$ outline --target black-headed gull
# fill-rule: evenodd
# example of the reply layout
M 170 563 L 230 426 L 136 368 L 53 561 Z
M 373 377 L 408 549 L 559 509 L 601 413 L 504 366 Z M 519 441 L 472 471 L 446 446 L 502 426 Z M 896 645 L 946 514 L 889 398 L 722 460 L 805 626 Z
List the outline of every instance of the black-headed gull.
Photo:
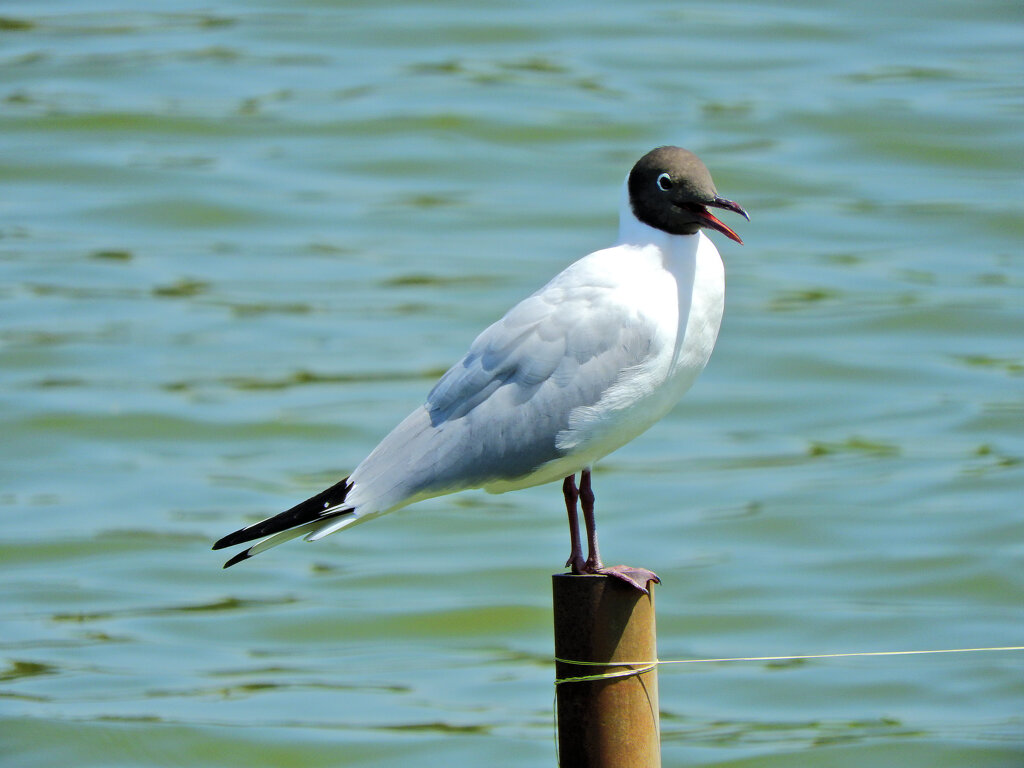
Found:
M 715 206 L 749 218 L 741 206 L 718 195 L 708 169 L 692 152 L 667 145 L 653 150 L 637 161 L 624 182 L 618 244 L 590 254 L 571 265 L 478 336 L 465 356 L 442 377 L 421 405 L 385 437 L 347 478 L 288 510 L 223 537 L 213 549 L 263 539 L 230 559 L 225 568 L 297 536 L 314 541 L 334 532 L 428 498 L 476 487 L 498 493 L 561 480 L 570 525 L 571 551 L 567 564 L 576 573 L 613 575 L 644 591 L 657 576 L 647 569 L 603 565 L 598 549 L 591 478 L 592 464 L 636 437 L 669 412 L 704 368 L 716 343 L 724 308 L 724 269 L 718 250 L 700 229 L 713 228 L 740 244 L 739 236 L 707 210 Z M 589 542 L 588 557 L 582 557 L 576 503 L 581 503 Z

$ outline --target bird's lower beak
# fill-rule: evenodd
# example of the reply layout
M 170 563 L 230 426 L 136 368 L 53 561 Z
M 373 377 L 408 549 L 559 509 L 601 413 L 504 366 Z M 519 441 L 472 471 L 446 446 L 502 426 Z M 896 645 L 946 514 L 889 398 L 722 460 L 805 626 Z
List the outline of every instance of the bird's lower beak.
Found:
M 709 227 L 722 233 L 739 244 L 743 243 L 740 237 L 729 227 L 714 216 L 711 212 L 704 208 L 697 214 L 703 226 Z M 740 215 L 749 221 L 749 216 L 743 208 L 738 204 L 734 202 L 717 196 L 709 205 L 715 207 L 731 211 Z

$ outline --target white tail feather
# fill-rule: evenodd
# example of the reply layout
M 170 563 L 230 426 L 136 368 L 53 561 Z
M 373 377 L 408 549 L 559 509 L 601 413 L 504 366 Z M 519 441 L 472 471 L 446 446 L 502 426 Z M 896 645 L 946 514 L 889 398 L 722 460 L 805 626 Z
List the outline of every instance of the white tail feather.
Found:
M 349 512 L 326 521 L 321 521 L 313 523 L 310 532 L 303 531 L 306 535 L 305 540 L 311 542 L 316 541 L 330 534 L 354 524 L 363 520 L 356 512 Z
M 313 521 L 308 523 L 286 530 L 270 536 L 260 541 L 248 550 L 247 554 L 251 557 L 292 539 L 310 532 L 323 523 L 322 521 Z

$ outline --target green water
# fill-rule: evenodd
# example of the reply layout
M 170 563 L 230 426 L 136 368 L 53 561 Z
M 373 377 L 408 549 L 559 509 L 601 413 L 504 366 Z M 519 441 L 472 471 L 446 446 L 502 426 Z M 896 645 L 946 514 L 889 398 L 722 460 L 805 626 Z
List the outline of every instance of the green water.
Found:
M 620 182 L 635 158 L 657 143 L 676 142 L 700 153 L 722 192 L 751 211 L 742 247 L 716 236 L 729 276 L 725 325 L 709 369 L 665 422 L 600 465 L 595 478 L 606 558 L 657 569 L 660 655 L 667 659 L 1024 644 L 1024 173 L 1024 15 L 1018 2 L 469 3 L 11 0 L 0 7 L 0 762 L 5 766 L 553 766 L 550 580 L 569 548 L 557 486 L 497 497 L 474 493 L 432 501 L 313 545 L 295 542 L 227 572 L 210 542 L 335 482 L 409 409 L 486 324 L 573 259 L 613 241 Z M 667 667 L 660 677 L 665 766 L 1014 766 L 1024 764 L 1024 653 Z

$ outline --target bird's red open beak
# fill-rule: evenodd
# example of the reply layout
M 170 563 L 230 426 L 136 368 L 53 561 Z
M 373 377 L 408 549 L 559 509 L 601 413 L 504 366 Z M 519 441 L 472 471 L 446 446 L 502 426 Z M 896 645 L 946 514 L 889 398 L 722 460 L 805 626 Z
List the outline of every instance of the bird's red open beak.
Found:
M 704 226 L 714 229 L 722 233 L 739 244 L 743 244 L 741 238 L 729 227 L 712 214 L 707 208 L 703 208 L 698 211 L 698 217 Z M 717 196 L 713 201 L 707 205 L 732 211 L 742 216 L 749 221 L 750 217 L 740 205 L 732 201 Z

